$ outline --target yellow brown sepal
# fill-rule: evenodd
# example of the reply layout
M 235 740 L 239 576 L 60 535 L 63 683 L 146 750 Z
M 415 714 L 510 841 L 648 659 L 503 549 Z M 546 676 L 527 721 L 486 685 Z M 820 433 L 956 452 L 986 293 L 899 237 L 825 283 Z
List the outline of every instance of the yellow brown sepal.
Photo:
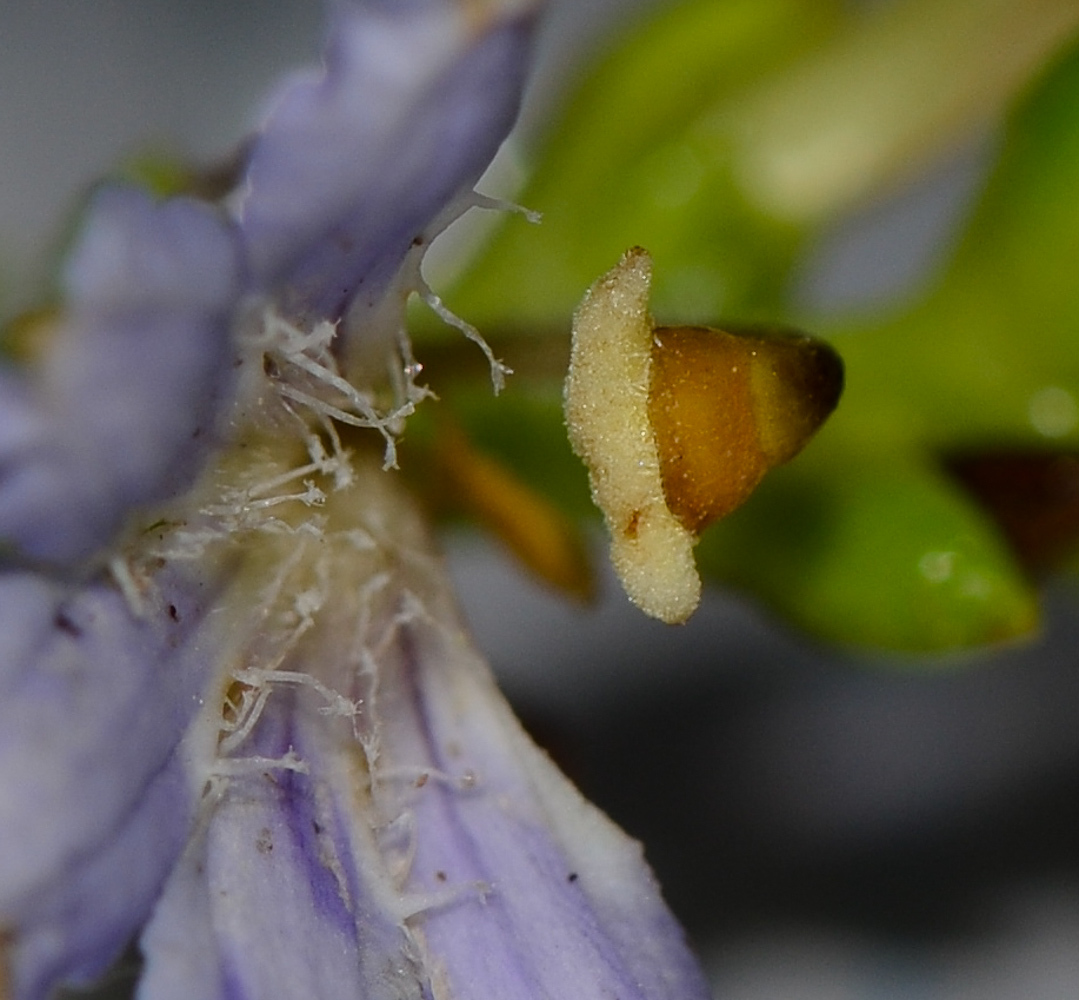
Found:
M 524 566 L 542 581 L 581 601 L 590 602 L 595 597 L 595 580 L 584 542 L 576 523 L 497 460 L 477 449 L 462 430 L 451 421 L 442 419 L 433 444 L 433 454 L 439 473 L 440 494 L 503 542 Z
M 0 331 L 0 362 L 6 358 L 18 363 L 33 364 L 45 355 L 60 324 L 61 317 L 59 312 L 55 307 L 45 306 L 22 313 L 11 319 Z
M 684 622 L 699 604 L 700 584 L 692 552 L 700 530 L 745 502 L 767 470 L 796 455 L 835 406 L 842 387 L 842 363 L 829 347 L 800 334 L 732 333 L 704 328 L 656 328 L 648 310 L 652 260 L 645 250 L 635 247 L 589 289 L 575 315 L 570 365 L 565 388 L 565 415 L 571 444 L 588 468 L 593 499 L 603 513 L 611 538 L 611 560 L 630 599 L 648 614 L 669 623 Z

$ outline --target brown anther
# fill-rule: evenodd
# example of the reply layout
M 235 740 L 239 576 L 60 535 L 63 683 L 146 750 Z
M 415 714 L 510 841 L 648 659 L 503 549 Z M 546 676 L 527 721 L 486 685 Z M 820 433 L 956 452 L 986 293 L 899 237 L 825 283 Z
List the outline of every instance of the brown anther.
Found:
M 664 494 L 671 512 L 694 535 L 740 506 L 749 497 L 769 469 L 795 456 L 837 404 L 843 381 L 842 362 L 830 347 L 807 336 L 783 331 L 728 331 L 699 327 L 659 327 L 653 333 L 648 409 L 659 457 Z

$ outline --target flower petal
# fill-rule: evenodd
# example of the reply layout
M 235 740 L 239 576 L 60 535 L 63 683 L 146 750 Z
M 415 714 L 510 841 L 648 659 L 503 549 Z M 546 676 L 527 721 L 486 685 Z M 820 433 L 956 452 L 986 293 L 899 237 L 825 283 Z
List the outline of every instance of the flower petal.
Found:
M 64 562 L 83 558 L 108 541 L 130 506 L 164 499 L 188 480 L 212 438 L 219 406 L 232 373 L 229 320 L 241 286 L 237 242 L 231 228 L 207 206 L 183 198 L 156 204 L 138 190 L 112 187 L 97 192 L 65 272 L 66 311 L 33 383 L 6 375 L 0 385 L 0 539 L 30 558 Z
M 73 594 L 30 573 L 0 575 L 0 838 L 0 925 L 11 944 L 9 963 L 17 997 L 44 997 L 61 978 L 90 976 L 101 971 L 136 930 L 182 846 L 194 801 L 177 751 L 215 665 L 200 650 L 205 603 L 195 587 L 177 582 L 138 620 L 116 590 L 100 582 Z
M 408 1 L 335 4 L 323 72 L 299 75 L 282 88 L 251 154 L 241 216 L 256 283 L 281 292 L 281 309 L 294 318 L 338 319 L 361 290 L 373 301 L 383 292 L 415 239 L 435 235 L 424 231 L 454 197 L 477 181 L 516 118 L 534 20 L 522 4 L 463 3 Z
M 388 474 L 363 466 L 353 490 L 331 495 L 321 513 L 325 532 L 318 541 L 280 540 L 282 559 L 265 559 L 270 578 L 248 583 L 226 615 L 241 622 L 243 593 L 278 593 L 279 602 L 248 610 L 249 661 L 275 664 L 246 674 L 249 734 L 217 767 L 227 776 L 207 805 L 204 834 L 173 878 L 143 941 L 147 959 L 144 1000 L 189 996 L 192 974 L 203 997 L 451 997 L 477 1000 L 567 996 L 643 1000 L 707 998 L 707 987 L 636 845 L 582 798 L 522 731 L 460 628 L 440 563 L 424 551 L 424 528 Z M 302 606 L 308 624 L 296 625 Z
M 161 772 L 154 776 L 107 842 L 33 897 L 22 912 L 11 965 L 13 995 L 23 1000 L 45 1000 L 60 982 L 75 986 L 88 986 L 108 969 L 148 916 L 164 879 L 182 850 L 191 825 L 191 798 L 185 783 L 185 773 L 179 758 L 172 758 Z
M 665 906 L 640 849 L 577 792 L 523 733 L 477 658 L 451 630 L 425 623 L 403 631 L 401 641 L 402 699 L 412 699 L 412 713 L 390 710 L 384 751 L 388 759 L 427 760 L 432 771 L 476 778 L 471 792 L 440 781 L 416 797 L 412 807 L 416 834 L 409 891 L 435 897 L 441 885 L 490 887 L 448 906 L 434 906 L 417 924 L 431 962 L 438 965 L 452 995 L 476 997 L 523 996 L 616 996 L 621 998 L 706 997 L 710 994 L 679 928 Z
M 325 787 L 325 773 L 312 776 L 262 763 L 251 767 L 248 775 L 233 775 L 217 797 L 211 797 L 211 818 L 171 878 L 141 945 L 148 959 L 139 995 L 147 1000 L 185 1000 L 190 996 L 289 1000 L 293 998 L 388 997 L 420 1000 L 425 996 L 408 935 L 393 910 L 380 907 L 369 897 L 370 887 L 358 883 L 347 829 L 342 829 L 337 791 L 351 804 L 357 789 Z M 263 715 L 257 736 L 247 748 L 264 759 L 285 758 L 294 734 L 295 693 L 282 692 Z M 316 727 L 327 720 L 314 708 L 308 721 Z

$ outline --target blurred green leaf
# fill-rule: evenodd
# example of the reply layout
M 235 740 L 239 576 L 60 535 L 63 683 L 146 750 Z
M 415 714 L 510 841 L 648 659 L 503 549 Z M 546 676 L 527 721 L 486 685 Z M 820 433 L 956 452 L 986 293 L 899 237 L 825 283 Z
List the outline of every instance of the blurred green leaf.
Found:
M 1037 625 L 1037 595 L 985 512 L 943 470 L 943 458 L 958 449 L 1079 444 L 1079 285 L 1073 275 L 1079 247 L 1079 53 L 1059 59 L 1015 109 L 1002 141 L 1000 160 L 953 258 L 924 300 L 897 314 L 825 331 L 847 362 L 847 394 L 829 425 L 792 467 L 773 474 L 747 506 L 706 534 L 699 549 L 706 577 L 747 589 L 793 621 L 830 640 L 912 650 L 953 648 L 1003 640 L 1027 633 Z M 945 81 L 948 45 L 963 53 L 963 24 L 992 23 L 972 44 L 978 57 L 954 74 L 964 92 L 942 95 L 942 104 L 983 121 L 1079 15 L 1074 5 L 1047 0 L 1034 3 L 907 0 L 865 27 L 827 2 L 708 0 L 675 5 L 623 43 L 584 85 L 520 200 L 546 214 L 541 228 L 509 219 L 450 301 L 454 308 L 488 329 L 563 331 L 583 289 L 631 244 L 645 245 L 656 257 L 655 313 L 662 323 L 755 318 L 794 321 L 785 301 L 792 267 L 815 226 L 843 204 L 835 189 L 810 212 L 768 210 L 745 174 L 746 144 L 805 156 L 805 137 L 789 122 L 788 105 L 803 109 L 802 131 L 835 112 L 830 162 L 841 165 L 844 136 L 844 129 L 869 128 L 873 179 L 903 172 L 911 149 L 942 132 L 940 109 L 919 98 L 924 82 L 874 76 L 918 49 L 919 29 L 952 35 L 923 37 Z M 585 494 L 583 469 L 562 443 L 558 387 L 549 381 L 504 404 L 479 394 L 460 404 L 474 436 L 570 511 L 579 511 Z M 978 74 L 992 71 L 994 44 L 1012 32 L 1016 41 L 1007 84 L 985 78 L 989 98 L 978 104 Z M 887 106 L 903 107 L 902 120 L 888 135 Z
M 657 262 L 654 307 L 668 321 L 714 318 L 721 313 L 773 315 L 785 291 L 786 275 L 801 244 L 801 228 L 775 220 L 752 206 L 732 179 L 729 148 L 710 122 L 746 87 L 805 53 L 836 28 L 838 4 L 827 0 L 708 0 L 672 5 L 630 33 L 584 83 L 545 148 L 545 154 L 519 201 L 543 214 L 542 226 L 534 227 L 517 218 L 507 220 L 470 271 L 465 283 L 447 298 L 455 310 L 481 326 L 505 320 L 508 307 L 517 326 L 565 323 L 586 287 L 632 244 L 647 246 Z
M 1079 255 L 1079 140 L 1079 49 L 1058 61 L 1017 110 L 1003 140 L 1003 154 L 952 262 L 926 299 L 901 315 L 829 336 L 847 363 L 847 395 L 824 433 L 799 462 L 795 479 L 775 482 L 703 546 L 708 573 L 747 587 L 817 633 L 831 638 L 892 647 L 927 649 L 977 644 L 1017 635 L 1035 626 L 1034 592 L 982 509 L 941 472 L 943 456 L 958 450 L 1079 445 L 1079 286 L 1072 272 Z M 945 552 L 955 571 L 940 582 L 928 579 L 924 570 Z
M 917 463 L 847 463 L 824 476 L 819 469 L 790 467 L 763 484 L 753 500 L 705 534 L 697 550 L 701 572 L 752 592 L 801 627 L 824 639 L 900 650 L 923 651 L 963 647 L 1011 638 L 1031 630 L 1038 622 L 1038 604 L 988 517 L 973 508 L 959 489 L 934 470 Z
M 554 502 L 559 509 L 577 519 L 594 518 L 598 516 L 590 497 L 587 479 L 580 461 L 571 450 L 563 424 L 561 382 L 548 379 L 533 380 L 515 377 L 499 397 L 494 397 L 486 378 L 474 378 L 453 387 L 443 395 L 439 408 L 421 408 L 409 422 L 402 463 L 408 472 L 412 461 L 408 449 L 413 446 L 430 447 L 436 438 L 437 425 L 449 417 L 462 428 L 476 448 L 503 464 L 525 484 Z

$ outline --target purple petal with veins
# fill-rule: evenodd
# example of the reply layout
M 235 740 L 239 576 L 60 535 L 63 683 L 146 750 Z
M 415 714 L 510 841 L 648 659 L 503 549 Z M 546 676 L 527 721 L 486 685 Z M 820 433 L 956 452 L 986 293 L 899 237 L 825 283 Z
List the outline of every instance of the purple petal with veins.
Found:
M 452 608 L 442 567 L 425 549 L 424 527 L 388 475 L 364 465 L 351 491 L 328 497 L 322 538 L 308 542 L 274 585 L 281 597 L 250 612 L 261 624 L 243 661 L 274 662 L 274 669 L 246 673 L 246 703 L 227 754 L 217 761 L 218 790 L 208 798 L 204 829 L 172 879 L 142 943 L 148 959 L 143 1000 L 179 999 L 194 981 L 202 998 L 467 997 L 471 1000 L 574 996 L 646 1000 L 707 998 L 707 987 L 635 844 L 581 797 L 525 735 L 466 638 Z M 306 628 L 297 624 L 295 594 L 317 609 Z M 242 592 L 268 593 L 267 582 L 248 584 Z
M 355 826 L 355 787 L 337 788 L 319 768 L 320 761 L 311 759 L 311 773 L 301 773 L 266 762 L 285 759 L 295 737 L 297 692 L 277 692 L 261 718 L 259 729 L 245 749 L 265 760 L 245 759 L 239 773 L 231 772 L 220 795 L 210 797 L 212 815 L 173 874 L 142 944 L 148 961 L 140 993 L 142 998 L 251 998 L 255 1000 L 354 997 L 427 998 L 407 931 L 400 925 L 395 909 L 372 894 L 356 867 L 355 835 L 373 838 L 370 829 Z M 326 723 L 315 707 L 307 705 L 314 728 Z
M 454 197 L 474 184 L 491 160 L 516 117 L 532 34 L 532 14 L 520 12 L 492 25 L 490 12 L 469 12 L 467 4 L 408 1 L 334 5 L 324 71 L 300 75 L 283 87 L 251 153 L 239 218 L 251 253 L 251 271 L 258 286 L 277 295 L 282 310 L 293 319 L 340 319 L 358 294 L 375 301 L 390 283 L 414 240 L 432 236 L 428 227 Z
M 7 958 L 15 995 L 21 998 L 45 997 L 58 980 L 90 978 L 104 970 L 145 918 L 184 841 L 196 798 L 188 787 L 180 748 L 217 666 L 203 651 L 206 611 L 214 595 L 170 572 L 147 595 L 142 617 L 136 617 L 118 590 L 102 581 L 73 591 L 25 572 L 0 575 L 0 790 L 0 923 L 14 944 Z
M 385 689 L 382 699 L 387 719 L 384 757 L 428 761 L 432 772 L 476 782 L 470 791 L 446 782 L 429 782 L 413 798 L 415 837 L 409 891 L 434 898 L 449 888 L 483 887 L 448 905 L 436 905 L 416 923 L 427 953 L 454 995 L 474 997 L 535 996 L 616 996 L 625 1000 L 665 997 L 708 997 L 708 990 L 677 926 L 664 905 L 640 849 L 576 791 L 526 737 L 476 657 L 450 629 L 423 622 L 401 630 L 398 689 Z
M 33 559 L 66 563 L 86 557 L 107 542 L 131 507 L 165 499 L 187 484 L 213 442 L 219 406 L 232 377 L 231 317 L 241 285 L 237 241 L 229 224 L 208 206 L 181 198 L 158 204 L 136 189 L 109 187 L 98 190 L 64 272 L 65 310 L 40 366 L 20 374 L 0 372 L 0 541 Z

